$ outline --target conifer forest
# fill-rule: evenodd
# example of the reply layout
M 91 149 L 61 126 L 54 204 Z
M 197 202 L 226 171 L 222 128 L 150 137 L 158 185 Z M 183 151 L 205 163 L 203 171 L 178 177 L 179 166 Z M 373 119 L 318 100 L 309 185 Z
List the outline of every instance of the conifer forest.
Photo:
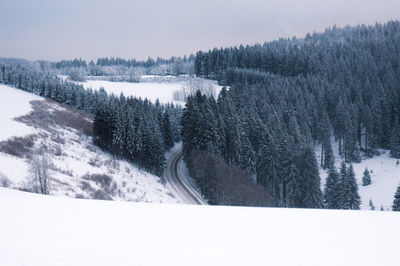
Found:
M 379 149 L 388 149 L 392 158 L 400 158 L 400 21 L 391 21 L 385 24 L 327 29 L 321 33 L 308 34 L 303 38 L 281 39 L 267 43 L 200 51 L 188 57 L 167 59 L 127 60 L 119 58 L 100 58 L 96 62 L 77 59 L 54 62 L 5 59 L 0 60 L 0 83 L 7 84 L 81 110 L 93 116 L 93 143 L 118 158 L 123 158 L 156 175 L 162 176 L 165 168 L 165 153 L 178 142 L 182 142 L 184 158 L 190 174 L 209 204 L 268 206 L 310 208 L 360 209 L 360 199 L 352 164 L 379 154 Z M 79 76 L 105 76 L 118 74 L 123 80 L 130 80 L 135 70 L 143 74 L 186 75 L 218 80 L 219 85 L 224 86 L 217 97 L 207 96 L 200 91 L 189 96 L 184 106 L 164 104 L 130 96 L 108 94 L 103 90 L 96 91 L 84 89 L 82 85 L 62 79 L 56 74 L 75 74 Z M 328 172 L 327 182 L 322 189 L 319 166 Z M 338 154 L 342 163 L 340 169 L 336 169 L 334 154 Z M 367 170 L 364 184 L 368 185 L 372 182 Z M 322 145 L 318 155 L 313 147 Z M 338 143 L 337 152 L 332 145 L 333 141 Z M 398 190 L 394 209 L 398 207 Z

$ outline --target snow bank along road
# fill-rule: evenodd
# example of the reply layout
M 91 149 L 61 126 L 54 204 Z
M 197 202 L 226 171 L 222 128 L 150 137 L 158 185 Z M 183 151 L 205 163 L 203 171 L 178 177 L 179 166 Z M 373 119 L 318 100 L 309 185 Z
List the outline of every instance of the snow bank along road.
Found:
M 183 153 L 181 149 L 180 149 L 171 154 L 167 162 L 167 165 L 165 173 L 165 177 L 167 181 L 171 186 L 174 191 L 181 199 L 184 203 L 200 205 L 207 205 L 206 201 L 200 195 L 189 183 L 185 181 L 184 174 L 181 170 L 183 169 L 179 165 L 183 157 Z

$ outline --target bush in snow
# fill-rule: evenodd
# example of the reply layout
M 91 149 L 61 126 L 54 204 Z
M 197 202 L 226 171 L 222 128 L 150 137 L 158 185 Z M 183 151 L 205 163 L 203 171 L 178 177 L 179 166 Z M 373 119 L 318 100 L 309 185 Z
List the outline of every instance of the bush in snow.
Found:
M 5 141 L 0 142 L 0 151 L 20 158 L 29 157 L 30 157 L 30 149 L 33 147 L 34 143 L 35 136 L 33 135 L 28 135 L 30 136 L 20 137 L 14 137 Z
M 81 82 L 85 82 L 86 80 L 85 75 L 81 70 L 77 69 L 72 69 L 69 73 L 69 79 L 72 81 Z
M 0 186 L 3 187 L 9 187 L 11 184 L 11 182 L 7 177 L 0 173 Z

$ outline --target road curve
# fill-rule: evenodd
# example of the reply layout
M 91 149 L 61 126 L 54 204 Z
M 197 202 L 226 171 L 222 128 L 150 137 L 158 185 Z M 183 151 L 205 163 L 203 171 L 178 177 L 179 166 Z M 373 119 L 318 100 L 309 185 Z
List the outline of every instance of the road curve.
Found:
M 175 193 L 181 198 L 184 203 L 198 205 L 207 205 L 206 201 L 202 197 L 199 192 L 194 189 L 184 178 L 184 173 L 182 173 L 180 165 L 182 162 L 183 154 L 181 149 L 179 149 L 172 153 L 168 159 L 166 164 L 165 177 L 167 181 L 171 186 Z

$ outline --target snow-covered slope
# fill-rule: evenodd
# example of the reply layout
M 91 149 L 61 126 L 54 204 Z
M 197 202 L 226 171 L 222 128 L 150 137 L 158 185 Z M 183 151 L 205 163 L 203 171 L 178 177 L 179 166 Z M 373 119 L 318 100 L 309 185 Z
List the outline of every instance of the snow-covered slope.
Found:
M 135 265 L 190 266 L 281 265 L 334 266 L 341 265 L 386 266 L 399 265 L 398 248 L 400 214 L 392 212 L 379 212 L 287 209 L 203 206 L 144 204 L 122 202 L 94 201 L 45 196 L 0 188 L 0 226 L 1 230 L 0 245 L 0 265 L 28 265 L 32 266 L 61 265 Z
M 392 210 L 392 206 L 396 189 L 400 182 L 400 165 L 397 164 L 397 159 L 389 157 L 389 151 L 384 150 L 380 150 L 381 155 L 370 158 L 365 158 L 359 163 L 352 163 L 359 188 L 359 193 L 362 201 L 361 208 L 363 210 L 371 210 L 369 203 L 370 199 L 375 206 L 375 210 L 380 210 L 382 206 L 384 210 Z M 342 161 L 338 153 L 338 145 L 337 141 L 332 143 L 335 159 L 335 165 L 338 170 Z M 372 184 L 368 186 L 362 186 L 362 179 L 365 168 L 369 169 L 372 181 Z M 320 174 L 322 182 L 322 190 L 327 176 L 327 172 L 320 167 Z M 316 150 L 317 161 L 320 162 L 320 152 L 321 146 L 317 145 Z
M 34 100 L 38 100 L 43 99 L 35 95 L 19 90 L 0 84 L 0 120 L 1 124 L 0 137 L 0 141 L 10 138 L 12 136 L 23 136 L 29 134 L 34 133 L 33 129 L 21 123 L 19 123 L 13 120 L 14 117 L 17 117 L 25 114 L 32 110 L 30 103 L 30 101 Z
M 116 159 L 92 144 L 91 132 L 92 128 L 92 118 L 85 114 L 54 102 L 48 101 L 30 94 L 11 87 L 0 86 L 0 114 L 8 114 L 0 116 L 1 131 L 8 133 L 3 135 L 7 140 L 0 141 L 0 186 L 5 186 L 17 189 L 28 189 L 29 164 L 33 157 L 38 153 L 46 154 L 51 160 L 50 172 L 52 176 L 51 195 L 72 197 L 144 202 L 171 203 L 181 202 L 163 182 L 160 178 L 150 174 L 125 161 Z M 11 137 L 15 134 L 19 134 L 19 138 Z M 15 133 L 10 127 L 18 129 Z

